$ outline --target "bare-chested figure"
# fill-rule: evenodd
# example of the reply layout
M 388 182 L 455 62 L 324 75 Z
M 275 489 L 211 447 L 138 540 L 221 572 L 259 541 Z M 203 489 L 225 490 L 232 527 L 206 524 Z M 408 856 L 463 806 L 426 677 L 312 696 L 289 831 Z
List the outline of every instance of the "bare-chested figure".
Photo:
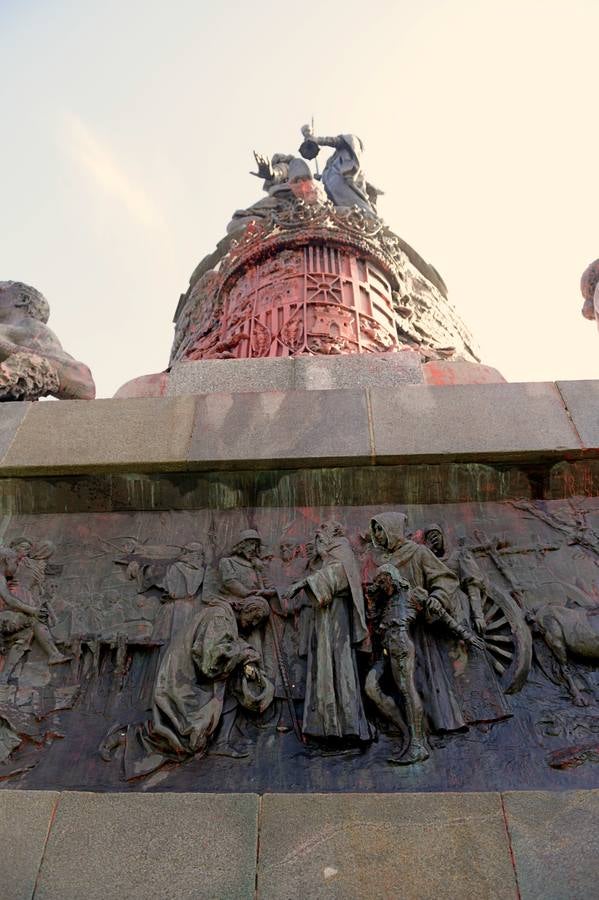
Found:
M 49 305 L 41 293 L 35 289 L 20 282 L 5 281 L 0 283 L 0 401 L 13 400 L 36 400 L 43 396 L 52 395 L 60 399 L 79 399 L 90 400 L 95 398 L 95 385 L 90 371 L 86 365 L 77 361 L 63 350 L 61 343 L 46 323 L 49 316 Z

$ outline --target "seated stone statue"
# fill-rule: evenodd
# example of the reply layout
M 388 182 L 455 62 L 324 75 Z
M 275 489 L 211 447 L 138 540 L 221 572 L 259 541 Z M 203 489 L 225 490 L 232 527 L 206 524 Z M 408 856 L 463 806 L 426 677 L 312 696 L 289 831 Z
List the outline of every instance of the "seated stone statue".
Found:
M 60 399 L 95 399 L 95 386 L 90 370 L 64 351 L 57 337 L 46 325 L 49 315 L 49 305 L 41 293 L 35 289 L 19 282 L 6 281 L 0 283 L 0 401 L 35 400 L 45 396 L 52 395 Z

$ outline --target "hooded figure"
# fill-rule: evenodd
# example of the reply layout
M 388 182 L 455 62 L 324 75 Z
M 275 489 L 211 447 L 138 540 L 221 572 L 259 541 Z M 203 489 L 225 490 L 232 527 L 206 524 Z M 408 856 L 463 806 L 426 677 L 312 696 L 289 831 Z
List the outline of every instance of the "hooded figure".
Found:
M 414 639 L 416 647 L 417 683 L 433 731 L 450 731 L 459 730 L 480 721 L 494 721 L 508 717 L 510 713 L 484 652 L 473 647 L 465 656 L 459 642 L 435 627 L 435 621 L 423 619 L 415 628 Z M 373 542 L 383 553 L 387 562 L 392 564 L 411 586 L 422 588 L 433 598 L 461 625 L 467 624 L 457 576 L 426 546 L 413 542 L 405 537 L 407 516 L 401 512 L 380 513 L 372 519 L 370 528 Z
M 118 743 L 124 743 L 124 773 L 127 780 L 148 775 L 169 761 L 180 762 L 192 757 L 204 755 L 213 736 L 221 723 L 225 708 L 226 694 L 232 696 L 238 704 L 254 712 L 262 713 L 273 700 L 273 687 L 263 671 L 258 653 L 240 636 L 239 628 L 249 629 L 263 617 L 265 601 L 251 601 L 236 615 L 229 603 L 218 598 L 202 603 L 198 614 L 190 627 L 175 634 L 160 664 L 153 693 L 151 719 L 143 724 L 132 725 L 118 735 L 121 725 L 109 733 L 100 748 L 101 755 L 107 760 Z
M 439 601 L 450 614 L 459 620 L 461 611 L 456 601 L 455 594 L 459 585 L 457 577 L 432 552 L 429 548 L 405 538 L 407 519 L 406 514 L 395 512 L 380 513 L 371 520 L 370 529 L 373 543 L 384 551 L 387 562 L 393 564 L 412 587 L 422 587 L 432 596 Z
M 485 621 L 482 606 L 483 600 L 487 593 L 486 581 L 474 557 L 465 545 L 465 538 L 459 538 L 457 547 L 453 551 L 449 552 L 444 531 L 441 525 L 433 523 L 424 530 L 424 542 L 432 551 L 436 557 L 442 560 L 458 579 L 462 594 L 462 603 L 465 616 L 469 619 L 472 613 L 473 623 L 476 631 L 483 634 L 485 627 Z
M 303 589 L 312 605 L 303 636 L 300 654 L 307 656 L 307 677 L 302 732 L 319 740 L 348 738 L 363 741 L 371 740 L 371 734 L 362 703 L 356 656 L 356 649 L 369 649 L 363 595 L 359 568 L 352 549 L 338 522 L 328 522 L 321 525 L 316 534 L 315 544 L 320 566 L 305 578 L 292 586 L 289 596 L 293 596 Z

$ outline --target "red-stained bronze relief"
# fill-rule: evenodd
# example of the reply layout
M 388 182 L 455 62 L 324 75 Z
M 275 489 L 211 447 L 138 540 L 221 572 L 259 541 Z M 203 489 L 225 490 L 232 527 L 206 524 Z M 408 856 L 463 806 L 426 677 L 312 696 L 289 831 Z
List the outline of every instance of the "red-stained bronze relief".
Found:
M 599 510 L 591 500 L 465 504 L 399 510 L 361 507 L 68 515 L 11 520 L 0 553 L 2 668 L 0 675 L 0 775 L 8 785 L 50 785 L 134 788 L 139 779 L 168 778 L 170 784 L 188 789 L 214 789 L 227 771 L 232 786 L 256 783 L 278 787 L 288 778 L 301 790 L 310 786 L 393 790 L 397 771 L 409 771 L 412 789 L 528 785 L 564 786 L 569 778 L 594 784 L 592 762 L 597 756 L 599 668 Z M 328 762 L 338 756 L 345 769 Z

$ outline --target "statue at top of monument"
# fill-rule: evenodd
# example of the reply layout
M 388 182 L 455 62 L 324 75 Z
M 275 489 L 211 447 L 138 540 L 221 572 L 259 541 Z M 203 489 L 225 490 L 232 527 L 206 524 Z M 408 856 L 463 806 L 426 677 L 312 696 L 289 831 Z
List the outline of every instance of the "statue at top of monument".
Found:
M 592 321 L 596 321 L 599 328 L 599 258 L 588 265 L 581 278 L 581 292 L 584 299 L 584 303 L 581 312 L 584 317 Z
M 299 151 L 302 156 L 307 159 L 315 158 L 323 146 L 334 148 L 334 152 L 327 161 L 322 172 L 322 181 L 329 199 L 337 206 L 346 207 L 357 206 L 366 213 L 372 216 L 377 216 L 376 206 L 377 198 L 382 192 L 367 182 L 361 163 L 364 148 L 362 140 L 356 135 L 351 134 L 323 137 L 314 136 L 311 126 L 305 124 L 301 129 L 304 139 Z
M 57 337 L 46 324 L 49 317 L 49 306 L 43 295 L 34 288 L 19 282 L 3 281 L 0 285 L 0 401 L 35 400 L 50 394 L 60 399 L 77 399 L 90 400 L 95 398 L 95 386 L 90 370 L 65 352 Z
M 270 194 L 276 194 L 281 189 L 289 191 L 289 185 L 302 180 L 308 180 L 312 178 L 311 172 L 305 161 L 289 154 L 276 153 L 270 159 L 253 151 L 258 171 L 249 173 L 264 180 L 263 189 Z
M 231 234 L 244 228 L 249 222 L 266 218 L 286 201 L 297 199 L 310 203 L 323 203 L 326 199 L 325 192 L 319 182 L 315 181 L 308 165 L 304 160 L 289 154 L 276 153 L 270 158 L 254 152 L 257 170 L 249 173 L 263 180 L 263 190 L 269 195 L 257 201 L 248 208 L 235 211 L 227 227 L 227 233 Z

